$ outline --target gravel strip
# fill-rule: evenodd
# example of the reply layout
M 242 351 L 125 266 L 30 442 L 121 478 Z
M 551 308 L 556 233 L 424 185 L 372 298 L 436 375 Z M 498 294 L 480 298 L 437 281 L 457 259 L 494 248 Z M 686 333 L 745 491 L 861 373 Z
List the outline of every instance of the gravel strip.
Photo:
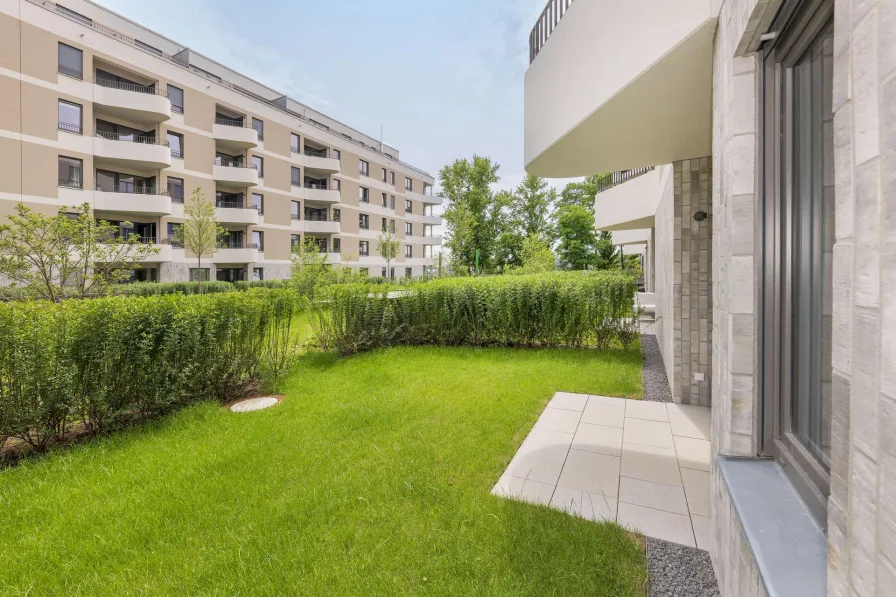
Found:
M 643 394 L 642 399 L 647 401 L 664 402 L 672 402 L 670 388 L 656 336 L 652 334 L 641 334 L 641 343 L 643 358 Z
M 719 597 L 720 594 L 709 554 L 705 551 L 648 537 L 647 541 L 647 557 L 649 580 L 649 597 Z

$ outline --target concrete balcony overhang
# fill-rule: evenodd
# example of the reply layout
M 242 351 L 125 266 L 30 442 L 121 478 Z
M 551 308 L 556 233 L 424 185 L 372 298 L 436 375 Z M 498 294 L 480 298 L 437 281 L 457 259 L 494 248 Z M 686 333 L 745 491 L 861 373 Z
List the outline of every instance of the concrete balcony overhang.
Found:
M 257 225 L 259 220 L 259 215 L 257 210 L 252 208 L 216 207 L 216 216 L 219 222 L 227 224 Z
M 404 240 L 408 243 L 427 245 L 442 245 L 442 236 L 406 236 Z
M 324 157 L 306 154 L 304 157 L 305 168 L 325 172 L 331 174 L 341 172 L 341 161 L 334 158 Z
M 146 263 L 151 264 L 172 262 L 173 258 L 173 248 L 169 243 L 168 245 L 162 244 L 157 244 L 153 246 L 159 251 L 157 253 L 148 256 L 139 261 L 142 263 Z
M 223 248 L 217 250 L 213 259 L 214 263 L 227 263 L 240 264 L 258 262 L 259 250 L 255 248 Z
M 152 93 L 146 93 L 125 89 L 110 87 L 94 83 L 94 103 L 100 106 L 102 112 L 136 123 L 158 123 L 170 120 L 171 116 L 171 107 L 170 100 L 163 95 Z
M 172 206 L 170 198 L 164 195 L 125 193 L 94 191 L 93 211 L 105 211 L 128 215 L 153 216 L 166 216 L 171 214 Z
M 327 221 L 304 220 L 304 229 L 306 233 L 323 234 L 335 234 L 341 232 L 341 222 Z
M 217 182 L 233 187 L 242 188 L 246 188 L 258 185 L 259 181 L 258 171 L 254 168 L 248 167 L 226 166 L 216 164 L 213 168 L 213 179 Z
M 434 205 L 441 205 L 444 199 L 439 195 L 422 194 L 411 191 L 405 191 L 406 196 L 410 199 L 419 201 L 425 204 Z
M 443 223 L 441 216 L 437 216 L 423 215 L 422 218 L 423 223 L 431 225 L 440 225 Z
M 525 160 L 527 172 L 546 177 L 572 177 L 668 163 L 678 160 L 711 154 L 712 112 L 712 66 L 713 42 L 720 2 L 709 0 L 580 0 L 571 4 L 525 75 Z
M 650 229 L 637 229 L 635 230 L 620 230 L 612 233 L 612 240 L 614 245 L 646 245 L 649 239 L 650 233 Z
M 251 149 L 258 146 L 258 133 L 254 128 L 243 126 L 236 126 L 214 123 L 213 128 L 212 135 L 218 145 L 223 148 L 230 149 Z
M 340 202 L 340 191 L 323 188 L 315 188 L 305 187 L 305 200 L 333 204 Z
M 94 137 L 94 151 L 95 157 L 109 163 L 133 168 L 155 170 L 171 167 L 171 149 L 166 145 L 155 143 L 144 143 L 109 139 L 102 137 Z
M 665 168 L 656 168 L 640 176 L 633 178 L 597 194 L 595 200 L 595 225 L 598 230 L 607 231 L 648 229 L 654 227 L 655 215 L 662 196 L 662 179 Z

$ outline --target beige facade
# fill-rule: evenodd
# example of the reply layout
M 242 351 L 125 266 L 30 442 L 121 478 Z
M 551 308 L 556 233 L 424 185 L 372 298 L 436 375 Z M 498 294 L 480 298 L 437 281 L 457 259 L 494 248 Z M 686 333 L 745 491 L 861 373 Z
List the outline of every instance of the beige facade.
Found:
M 209 275 L 223 279 L 281 278 L 288 276 L 292 245 L 297 239 L 316 238 L 330 255 L 330 262 L 368 269 L 371 275 L 380 275 L 385 264 L 376 249 L 383 217 L 402 240 L 402 250 L 393 264 L 395 277 L 422 275 L 434 260 L 425 258 L 441 240 L 431 232 L 441 220 L 431 212 L 441 199 L 433 194 L 432 176 L 401 161 L 398 151 L 149 30 L 85 0 L 57 3 L 33 0 L 0 0 L 0 157 L 0 217 L 11 212 L 18 202 L 50 214 L 65 206 L 89 203 L 97 218 L 130 223 L 135 232 L 164 247 L 159 262 L 138 270 L 139 279 L 167 281 L 187 279 L 196 261 L 182 249 L 171 245 L 172 227 L 183 221 L 184 205 L 199 188 L 207 201 L 215 201 L 221 226 L 232 232 L 227 248 L 214 255 Z M 368 242 L 368 255 L 359 254 L 362 241 Z M 368 163 L 368 177 L 360 172 L 362 161 Z M 361 215 L 367 216 L 368 228 L 360 228 Z M 406 224 L 412 225 L 412 234 L 405 238 Z M 360 200 L 364 188 L 368 202 Z

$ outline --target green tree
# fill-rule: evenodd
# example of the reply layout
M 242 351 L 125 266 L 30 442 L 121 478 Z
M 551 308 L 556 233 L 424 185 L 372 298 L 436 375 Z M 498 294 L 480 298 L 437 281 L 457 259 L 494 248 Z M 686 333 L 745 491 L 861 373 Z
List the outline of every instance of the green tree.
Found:
M 537 235 L 531 235 L 523 240 L 522 244 L 521 257 L 522 265 L 518 267 L 511 267 L 507 272 L 511 274 L 535 274 L 556 270 L 556 258 L 551 249 L 550 245 L 544 238 Z
M 585 206 L 577 204 L 570 204 L 559 209 L 557 213 L 557 223 L 558 253 L 561 261 L 565 267 L 578 270 L 584 269 L 589 265 L 594 265 L 596 260 L 596 246 L 598 241 L 595 226 L 594 213 Z
M 391 272 L 391 262 L 398 256 L 400 249 L 400 241 L 390 229 L 379 235 L 378 240 L 377 250 L 379 254 L 386 262 L 387 277 Z
M 192 193 L 191 201 L 184 208 L 185 219 L 181 226 L 175 228 L 175 241 L 181 245 L 187 250 L 195 254 L 197 258 L 198 278 L 198 292 L 201 293 L 203 279 L 202 260 L 203 256 L 213 256 L 218 249 L 226 230 L 218 223 L 215 206 L 210 202 L 205 200 L 204 192 L 198 186 Z
M 598 174 L 587 177 L 582 181 L 568 183 L 561 192 L 557 204 L 558 208 L 573 205 L 578 205 L 584 207 L 590 211 L 594 211 L 594 205 L 597 188 L 597 181 L 604 175 Z
M 556 192 L 545 179 L 528 173 L 512 195 L 512 202 L 510 206 L 510 215 L 517 232 L 524 239 L 534 236 L 547 239 L 551 230 L 550 215 L 551 207 L 556 198 Z
M 596 250 L 595 265 L 597 269 L 606 270 L 612 270 L 619 269 L 620 265 L 620 250 L 617 246 L 613 244 L 611 232 L 603 231 L 599 233 L 596 245 Z
M 40 214 L 19 203 L 8 217 L 9 224 L 0 226 L 0 273 L 15 287 L 20 288 L 29 294 L 53 301 L 104 293 L 110 285 L 120 283 L 129 278 L 131 269 L 139 268 L 143 259 L 158 252 L 153 243 L 145 242 L 132 232 L 123 233 L 131 228 L 128 222 L 116 227 L 107 221 L 95 219 L 86 203 L 74 208 L 65 208 L 53 215 Z
M 501 206 L 496 203 L 496 195 L 490 186 L 499 180 L 497 173 L 500 167 L 487 158 L 474 155 L 473 160 L 459 159 L 440 170 L 439 175 L 443 196 L 448 200 L 442 217 L 447 231 L 445 245 L 449 251 L 456 273 L 465 273 L 475 266 L 478 251 L 480 268 L 490 272 L 494 265 L 494 254 L 496 241 L 503 216 Z
M 327 282 L 328 268 L 327 262 L 328 254 L 321 251 L 320 245 L 311 238 L 305 237 L 302 241 L 293 246 L 291 257 L 291 279 L 299 294 L 311 301 L 314 300 L 316 291 Z

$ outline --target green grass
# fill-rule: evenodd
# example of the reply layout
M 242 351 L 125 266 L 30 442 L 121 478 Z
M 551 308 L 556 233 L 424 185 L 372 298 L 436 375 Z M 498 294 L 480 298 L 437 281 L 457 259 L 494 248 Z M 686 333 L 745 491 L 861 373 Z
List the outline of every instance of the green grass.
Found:
M 641 395 L 640 350 L 626 351 L 397 348 L 343 359 L 316 353 L 304 356 L 282 385 L 286 400 L 273 409 L 237 416 L 214 404 L 197 405 L 164 419 L 0 471 L 0 596 L 251 595 L 565 595 L 644 596 L 647 576 L 642 549 L 629 533 L 614 524 L 596 524 L 545 508 L 496 498 L 488 493 L 551 395 L 558 390 L 632 397 Z

